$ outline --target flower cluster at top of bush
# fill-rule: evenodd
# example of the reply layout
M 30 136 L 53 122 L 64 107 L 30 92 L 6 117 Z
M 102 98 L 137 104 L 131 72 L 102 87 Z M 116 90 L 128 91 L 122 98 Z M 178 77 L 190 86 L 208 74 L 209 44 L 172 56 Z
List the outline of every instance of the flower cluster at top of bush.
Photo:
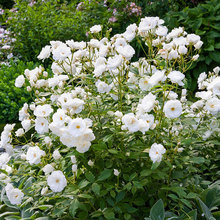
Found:
M 179 134 L 181 130 L 183 134 L 193 129 L 183 126 L 185 118 L 192 118 L 195 130 L 204 118 L 208 117 L 215 121 L 220 110 L 220 87 L 219 66 L 208 76 L 203 72 L 198 79 L 199 89 L 208 89 L 195 95 L 202 99 L 192 104 L 188 102 L 186 97 L 187 93 L 186 89 L 182 89 L 181 95 L 177 87 L 183 87 L 185 80 L 184 73 L 194 60 L 198 58 L 198 52 L 203 43 L 198 35 L 186 33 L 183 28 L 176 28 L 169 33 L 164 21 L 156 17 L 147 17 L 142 19 L 139 25 L 133 24 L 129 26 L 123 34 L 118 34 L 109 39 L 100 37 L 101 25 L 95 25 L 89 31 L 100 39 L 93 38 L 88 42 L 78 42 L 71 40 L 65 42 L 53 41 L 42 49 L 37 59 L 43 60 L 52 57 L 53 61 L 51 68 L 54 75 L 50 76 L 41 66 L 32 70 L 28 70 L 17 78 L 15 83 L 17 87 L 27 86 L 27 91 L 33 91 L 37 98 L 29 106 L 26 102 L 18 114 L 22 125 L 13 135 L 14 125 L 7 125 L 1 136 L 1 147 L 6 148 L 6 153 L 0 156 L 1 169 L 9 169 L 7 164 L 13 155 L 12 138 L 20 138 L 27 132 L 31 130 L 34 136 L 38 138 L 38 142 L 31 141 L 25 144 L 19 154 L 22 159 L 34 169 L 36 164 L 46 174 L 42 177 L 46 181 L 40 194 L 46 196 L 48 192 L 48 185 L 53 192 L 60 192 L 72 184 L 72 174 L 67 172 L 68 168 L 62 169 L 66 162 L 62 162 L 62 158 L 71 161 L 72 171 L 75 177 L 79 170 L 77 155 L 91 151 L 93 144 L 99 141 L 98 137 L 106 128 L 110 134 L 116 127 L 124 136 L 124 145 L 129 145 L 129 138 L 125 137 L 128 133 L 131 137 L 136 134 L 144 138 L 147 151 L 153 163 L 160 163 L 164 156 L 169 158 L 169 153 L 182 152 L 184 149 L 179 141 Z M 9 182 L 13 181 L 13 175 L 5 175 L 1 179 L 6 185 L 6 194 L 12 204 L 20 204 L 24 195 L 20 190 L 12 189 L 13 195 L 9 195 L 12 187 Z M 130 61 L 135 53 L 134 48 L 129 44 L 134 38 L 138 40 L 145 51 L 146 57 L 134 62 Z M 169 148 L 168 144 L 160 139 L 160 135 L 168 137 L 177 142 L 175 148 Z M 95 158 L 90 158 L 89 163 L 90 167 L 94 166 Z M 114 169 L 114 173 L 117 177 L 123 170 Z M 66 156 L 66 152 L 71 152 L 71 158 Z M 81 163 L 82 170 L 87 169 Z M 108 124 L 103 123 L 107 120 Z

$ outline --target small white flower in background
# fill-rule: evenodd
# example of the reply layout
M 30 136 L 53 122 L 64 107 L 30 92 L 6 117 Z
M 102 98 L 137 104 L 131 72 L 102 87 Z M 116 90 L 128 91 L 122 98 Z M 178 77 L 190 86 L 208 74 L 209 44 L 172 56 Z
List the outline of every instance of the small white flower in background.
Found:
M 23 75 L 21 75 L 17 77 L 15 81 L 15 86 L 19 88 L 21 88 L 25 82 L 25 79 Z
M 121 119 L 123 117 L 123 113 L 119 111 L 116 111 L 114 114 L 115 116 Z
M 18 138 L 19 137 L 23 136 L 25 133 L 23 129 L 21 128 L 19 129 L 15 132 L 15 134 Z
M 216 95 L 220 95 L 220 77 L 216 77 L 208 86 L 207 88 L 208 90 L 212 90 L 212 92 Z
M 73 156 L 71 156 L 71 162 L 74 164 L 78 163 L 77 162 L 76 158 L 73 154 Z
M 163 145 L 155 143 L 151 146 L 151 149 L 149 151 L 149 155 L 150 157 L 154 164 L 156 162 L 161 162 L 163 154 L 167 151 L 166 150 L 163 146 Z
M 43 187 L 41 191 L 41 195 L 45 195 L 48 191 L 48 187 Z
M 114 174 L 115 176 L 119 176 L 120 172 L 116 169 L 114 169 Z
M 50 164 L 48 164 L 44 166 L 42 170 L 44 171 L 45 175 L 49 174 L 54 171 L 54 167 Z
M 179 153 L 183 152 L 184 148 L 182 146 L 181 148 L 177 148 L 177 150 Z
M 77 166 L 78 165 L 74 164 L 72 166 L 72 171 L 73 173 L 77 173 Z
M 164 106 L 164 109 L 163 110 L 165 114 L 166 117 L 168 118 L 175 119 L 173 118 L 178 118 L 182 113 L 182 105 L 180 101 L 178 100 L 169 100 L 169 102 L 168 100 Z
M 8 174 L 8 175 L 12 173 L 12 171 L 13 171 L 11 167 L 7 165 L 3 165 L 1 168 L 1 169 L 6 171 Z
M 184 84 L 182 81 L 185 77 L 185 75 L 179 71 L 173 71 L 169 73 L 167 77 L 171 80 L 172 83 L 176 83 L 181 86 L 185 85 Z
M 41 162 L 41 157 L 44 156 L 45 156 L 45 152 L 42 150 L 37 146 L 33 147 L 29 147 L 27 151 L 26 158 L 26 160 L 31 164 L 29 165 L 38 164 Z
M 92 167 L 93 165 L 94 167 L 94 162 L 91 160 L 89 160 L 88 163 L 88 165 Z
M 52 155 L 55 160 L 57 160 L 61 158 L 61 155 L 58 150 L 55 150 Z
M 139 84 L 139 86 L 142 91 L 146 91 L 150 89 L 152 86 L 153 85 L 149 83 L 150 77 L 148 76 L 144 76 L 144 77 L 140 79 Z
M 101 25 L 94 25 L 94 26 L 90 28 L 90 32 L 93 33 L 99 33 L 102 29 Z
M 65 177 L 62 171 L 53 171 L 51 175 L 49 175 L 47 179 L 47 183 L 50 188 L 53 192 L 60 192 L 67 186 L 67 182 Z
M 20 190 L 17 188 L 15 188 L 11 185 L 13 184 L 8 183 L 5 188 L 6 192 L 6 194 L 11 204 L 16 205 L 22 204 L 21 203 L 24 196 L 24 193 Z

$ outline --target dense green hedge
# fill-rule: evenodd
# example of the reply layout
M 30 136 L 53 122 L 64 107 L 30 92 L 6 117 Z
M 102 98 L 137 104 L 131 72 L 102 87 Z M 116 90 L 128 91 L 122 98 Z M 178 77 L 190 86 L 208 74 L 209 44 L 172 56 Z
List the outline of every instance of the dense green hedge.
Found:
M 21 88 L 17 88 L 14 86 L 15 80 L 19 75 L 23 74 L 25 69 L 32 69 L 38 65 L 33 63 L 34 62 L 25 63 L 22 61 L 17 62 L 19 63 L 11 63 L 10 66 L 4 65 L 1 66 L 0 71 L 0 101 L 1 99 L 0 106 L 0 119 L 1 123 L 15 122 L 18 121 L 18 113 L 19 109 L 23 106 L 24 103 L 30 101 L 30 94 L 28 94 L 28 92 Z
M 166 22 L 170 28 L 181 26 L 185 27 L 185 29 L 188 33 L 193 32 L 201 36 L 201 39 L 204 43 L 201 49 L 200 57 L 197 63 L 193 65 L 187 76 L 189 82 L 189 86 L 193 91 L 196 87 L 196 80 L 201 72 L 207 72 L 211 70 L 216 66 L 220 66 L 220 0 L 210 0 L 204 4 L 200 4 L 194 8 L 188 8 L 188 7 L 183 10 L 179 12 L 169 11 L 171 12 L 167 13 L 165 18 Z

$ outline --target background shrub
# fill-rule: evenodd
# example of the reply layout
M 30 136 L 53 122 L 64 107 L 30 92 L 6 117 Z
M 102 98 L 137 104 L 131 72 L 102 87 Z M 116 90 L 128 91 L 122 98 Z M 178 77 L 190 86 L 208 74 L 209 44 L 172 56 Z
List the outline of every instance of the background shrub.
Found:
M 216 0 L 210 0 L 204 4 L 200 4 L 194 8 L 186 8 L 182 11 L 178 12 L 171 11 L 167 13 L 165 19 L 170 29 L 171 29 L 177 26 L 184 26 L 186 31 L 189 33 L 192 32 L 201 36 L 201 40 L 204 42 L 198 62 L 194 64 L 190 70 L 189 70 L 187 75 L 189 83 L 188 87 L 195 91 L 196 85 L 196 80 L 201 72 L 206 72 L 212 70 L 216 66 L 220 66 L 220 5 L 220 1 Z
M 18 112 L 25 102 L 27 102 L 31 100 L 30 95 L 25 89 L 21 88 L 17 88 L 14 86 L 15 80 L 19 75 L 23 74 L 25 69 L 32 69 L 38 65 L 31 62 L 26 63 L 22 61 L 18 61 L 18 63 L 10 63 L 10 66 L 4 65 L 1 66 L 0 73 L 0 110 L 1 114 L 0 116 L 0 120 L 2 124 L 5 123 L 14 122 L 18 121 Z
M 14 1 L 12 0 L 0 0 L 0 6 L 3 8 L 11 9 L 13 7 L 14 3 Z

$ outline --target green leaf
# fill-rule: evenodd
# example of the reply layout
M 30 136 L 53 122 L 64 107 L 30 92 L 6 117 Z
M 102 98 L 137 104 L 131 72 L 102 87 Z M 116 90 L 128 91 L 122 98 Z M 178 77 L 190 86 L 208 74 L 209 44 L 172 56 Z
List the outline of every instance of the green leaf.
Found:
M 111 210 L 113 209 L 106 209 L 104 212 L 104 217 L 107 219 L 114 219 L 115 217 L 115 215 L 113 211 Z
M 212 52 L 210 52 L 209 55 L 212 59 L 213 60 L 218 63 L 220 63 L 220 52 L 216 51 Z
M 86 180 L 82 180 L 79 184 L 78 187 L 81 189 L 85 187 L 89 184 L 90 184 L 90 182 Z
M 43 205 L 36 207 L 41 210 L 47 210 L 53 207 L 52 205 Z
M 201 199 L 198 198 L 199 203 L 203 213 L 204 213 L 205 216 L 207 220 L 211 220 L 212 217 L 213 219 L 214 220 L 214 218 L 211 213 L 209 209 L 201 200 Z
M 95 194 L 99 195 L 100 194 L 100 190 L 101 188 L 99 184 L 95 183 L 93 183 L 92 186 L 92 190 Z
M 113 154 L 118 154 L 118 151 L 114 149 L 109 149 L 108 151 Z
M 141 171 L 140 175 L 143 176 L 147 176 L 151 175 L 152 172 L 153 171 L 148 169 L 146 170 Z
M 72 217 L 75 217 L 77 209 L 79 208 L 79 204 L 80 204 L 78 200 L 76 199 L 74 199 L 71 203 L 69 209 L 69 211 Z
M 95 180 L 95 176 L 90 172 L 86 172 L 85 175 L 86 179 L 91 182 L 94 182 Z
M 160 162 L 156 162 L 152 164 L 151 169 L 152 170 L 158 169 L 157 168 L 160 164 Z
M 99 176 L 97 181 L 103 181 L 107 179 L 111 176 L 112 172 L 113 171 L 109 169 L 105 169 L 104 172 L 103 170 Z
M 5 212 L 1 214 L 0 213 L 0 217 L 4 217 L 8 215 L 19 215 L 21 213 L 17 212 Z
M 156 202 L 153 206 L 150 211 L 150 218 L 153 220 L 164 220 L 165 216 L 165 212 L 163 202 L 160 198 L 160 200 Z

